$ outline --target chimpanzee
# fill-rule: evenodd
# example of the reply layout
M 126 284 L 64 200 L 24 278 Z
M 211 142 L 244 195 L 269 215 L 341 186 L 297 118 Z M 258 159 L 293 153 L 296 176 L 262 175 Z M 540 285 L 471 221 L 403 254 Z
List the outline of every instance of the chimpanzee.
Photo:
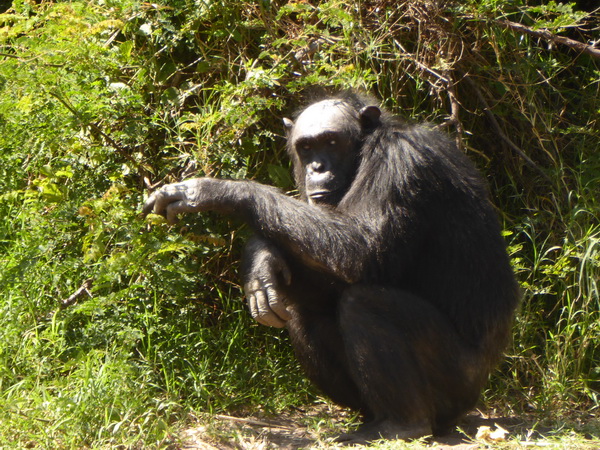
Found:
M 334 401 L 363 413 L 364 423 L 355 433 L 339 436 L 340 442 L 359 443 L 382 438 L 410 439 L 448 431 L 475 404 L 481 390 L 507 342 L 519 293 L 500 232 L 500 227 L 485 184 L 473 165 L 446 137 L 428 127 L 407 124 L 377 106 L 377 101 L 365 94 L 351 91 L 315 102 L 300 112 L 295 121 L 283 119 L 300 199 L 289 197 L 276 189 L 255 182 L 199 178 L 165 186 L 149 197 L 143 211 L 163 214 L 172 223 L 178 214 L 211 210 L 239 216 L 256 232 L 245 248 L 242 266 L 245 293 L 252 316 L 261 324 L 287 328 L 297 357 L 308 377 Z

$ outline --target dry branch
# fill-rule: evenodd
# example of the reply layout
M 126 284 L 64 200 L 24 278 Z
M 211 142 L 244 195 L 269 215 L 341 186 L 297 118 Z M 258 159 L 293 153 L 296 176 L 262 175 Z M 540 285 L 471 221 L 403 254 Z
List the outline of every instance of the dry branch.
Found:
M 521 24 L 504 20 L 499 20 L 498 23 L 513 30 L 544 39 L 551 42 L 564 45 L 581 52 L 586 53 L 596 58 L 600 58 L 600 49 L 588 44 L 561 36 L 557 36 L 546 29 L 536 30 L 533 29 Z
M 93 295 L 88 291 L 92 287 L 93 279 L 88 279 L 83 282 L 80 288 L 79 288 L 71 295 L 67 298 L 61 301 L 60 308 L 63 309 L 68 307 L 76 303 L 80 297 L 86 294 L 90 297 Z
M 218 414 L 213 417 L 218 419 L 236 422 L 241 423 L 248 425 L 269 428 L 275 428 L 291 430 L 295 428 L 286 425 L 273 422 L 268 422 L 260 420 L 246 418 L 242 418 L 224 415 Z
M 464 80 L 470 85 L 483 107 L 483 110 L 491 125 L 497 135 L 532 168 L 536 170 L 544 179 L 550 183 L 552 183 L 552 181 L 547 174 L 543 172 L 541 168 L 522 150 L 504 133 L 500 125 L 496 119 L 491 109 L 484 96 L 474 81 L 469 76 L 465 76 Z
M 105 139 L 108 143 L 112 147 L 135 167 L 137 168 L 140 173 L 144 173 L 145 171 L 141 164 L 136 161 L 128 152 L 100 128 L 97 124 L 86 121 L 80 112 L 75 109 L 65 98 L 55 92 L 49 92 L 49 95 L 53 96 L 80 121 L 81 125 L 88 126 Z

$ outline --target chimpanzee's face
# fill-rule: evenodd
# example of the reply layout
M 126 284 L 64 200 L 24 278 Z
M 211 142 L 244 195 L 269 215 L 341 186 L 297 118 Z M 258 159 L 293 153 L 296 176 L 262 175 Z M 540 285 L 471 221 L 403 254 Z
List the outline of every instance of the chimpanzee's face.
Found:
M 302 112 L 294 124 L 287 120 L 286 125 L 291 130 L 289 134 L 291 149 L 297 156 L 297 163 L 301 165 L 303 169 L 306 193 L 309 203 L 336 205 L 341 199 L 351 184 L 356 170 L 357 158 L 357 142 L 361 131 L 359 122 L 348 105 L 338 100 L 325 100 L 312 105 Z

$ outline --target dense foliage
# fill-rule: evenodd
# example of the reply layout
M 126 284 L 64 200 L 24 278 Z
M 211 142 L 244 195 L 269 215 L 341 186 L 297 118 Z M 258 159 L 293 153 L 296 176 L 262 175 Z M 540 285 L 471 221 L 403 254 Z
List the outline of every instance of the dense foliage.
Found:
M 0 17 L 0 388 L 0 445 L 71 447 L 164 442 L 178 422 L 193 413 L 263 408 L 269 411 L 312 401 L 314 394 L 297 369 L 282 332 L 256 326 L 245 313 L 235 267 L 245 229 L 210 214 L 186 219 L 170 228 L 158 217 L 140 218 L 140 205 L 148 189 L 197 174 L 234 178 L 250 177 L 290 190 L 292 184 L 283 148 L 281 118 L 294 109 L 311 86 L 357 87 L 376 93 L 391 110 L 409 119 L 430 121 L 448 130 L 489 179 L 524 296 L 508 358 L 492 379 L 486 401 L 514 411 L 591 410 L 598 407 L 600 382 L 600 60 L 591 45 L 599 40 L 598 17 L 571 4 L 532 1 L 332 0 L 323 2 L 170 0 L 150 4 L 135 0 L 43 1 L 17 0 Z

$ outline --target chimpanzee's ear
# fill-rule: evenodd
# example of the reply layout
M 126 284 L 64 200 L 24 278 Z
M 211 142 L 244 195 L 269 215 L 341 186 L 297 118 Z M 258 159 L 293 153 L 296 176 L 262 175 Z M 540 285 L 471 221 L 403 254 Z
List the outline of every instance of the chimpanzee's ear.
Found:
M 359 112 L 361 124 L 364 127 L 369 128 L 375 126 L 378 122 L 381 115 L 381 110 L 376 106 L 367 106 L 362 108 Z
M 287 118 L 283 118 L 283 121 L 286 133 L 289 135 L 290 134 L 294 124 L 292 120 Z

